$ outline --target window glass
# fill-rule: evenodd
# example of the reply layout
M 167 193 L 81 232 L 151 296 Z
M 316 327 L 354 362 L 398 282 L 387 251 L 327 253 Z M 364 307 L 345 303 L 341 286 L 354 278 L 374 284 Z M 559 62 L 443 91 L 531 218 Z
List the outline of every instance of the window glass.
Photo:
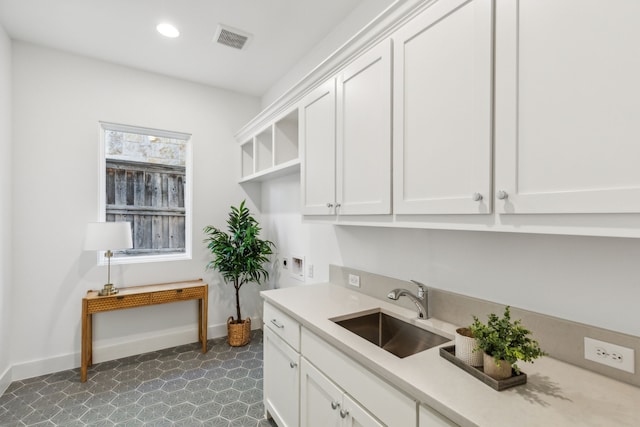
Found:
M 130 222 L 132 229 L 133 249 L 114 250 L 114 258 L 143 260 L 148 259 L 184 258 L 190 256 L 190 206 L 189 202 L 190 186 L 189 172 L 190 164 L 190 134 L 106 123 L 101 123 L 103 150 L 103 168 L 101 211 L 105 221 Z

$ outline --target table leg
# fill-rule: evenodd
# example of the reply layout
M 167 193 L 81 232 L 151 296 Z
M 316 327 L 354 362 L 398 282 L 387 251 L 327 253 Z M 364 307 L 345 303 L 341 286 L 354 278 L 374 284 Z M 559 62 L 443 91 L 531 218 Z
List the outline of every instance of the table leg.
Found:
M 87 350 L 88 348 L 87 355 L 87 362 L 88 367 L 93 365 L 92 359 L 92 355 L 93 331 L 93 314 L 90 312 L 87 316 L 88 332 L 87 337 Z
M 88 349 L 87 348 L 88 320 L 87 315 L 88 303 L 86 299 L 83 299 L 82 304 L 81 335 L 81 370 L 80 368 L 81 379 L 80 377 L 81 382 L 85 382 L 87 378 L 87 366 L 88 362 L 87 353 Z
M 208 318 L 208 285 L 205 285 L 205 291 L 204 296 L 202 302 L 202 316 L 200 316 L 202 323 L 202 352 L 205 353 L 207 352 L 207 340 Z

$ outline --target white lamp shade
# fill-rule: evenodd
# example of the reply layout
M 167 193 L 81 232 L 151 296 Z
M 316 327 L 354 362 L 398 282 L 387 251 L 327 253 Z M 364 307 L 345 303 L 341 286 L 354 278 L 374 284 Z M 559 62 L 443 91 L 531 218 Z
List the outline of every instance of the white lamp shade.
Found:
M 110 250 L 127 249 L 133 247 L 131 231 L 131 226 L 129 222 L 100 222 L 96 223 L 88 223 L 84 249 L 87 250 Z

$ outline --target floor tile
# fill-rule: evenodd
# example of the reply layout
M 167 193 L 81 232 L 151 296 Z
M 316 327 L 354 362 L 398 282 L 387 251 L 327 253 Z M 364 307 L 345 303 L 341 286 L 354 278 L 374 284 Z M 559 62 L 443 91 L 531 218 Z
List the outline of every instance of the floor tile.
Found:
M 50 426 L 79 427 L 87 426 L 98 427 L 116 426 L 120 427 L 173 426 L 198 427 L 277 427 L 273 421 L 264 419 L 262 356 L 262 331 L 253 331 L 251 344 L 243 347 L 231 347 L 222 339 L 208 340 L 208 353 L 202 354 L 200 344 L 195 343 L 96 364 L 90 368 L 87 382 L 81 383 L 78 368 L 39 377 L 13 382 L 0 398 L 0 427 Z

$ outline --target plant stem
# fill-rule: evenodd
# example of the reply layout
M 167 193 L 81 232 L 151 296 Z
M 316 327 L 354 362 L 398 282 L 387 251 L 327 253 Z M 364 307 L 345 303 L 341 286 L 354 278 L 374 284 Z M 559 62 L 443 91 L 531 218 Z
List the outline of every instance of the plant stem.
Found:
M 238 278 L 234 278 L 234 285 L 236 293 L 236 306 L 237 316 L 236 323 L 240 323 L 241 321 L 240 303 L 239 292 L 240 287 L 238 284 Z

